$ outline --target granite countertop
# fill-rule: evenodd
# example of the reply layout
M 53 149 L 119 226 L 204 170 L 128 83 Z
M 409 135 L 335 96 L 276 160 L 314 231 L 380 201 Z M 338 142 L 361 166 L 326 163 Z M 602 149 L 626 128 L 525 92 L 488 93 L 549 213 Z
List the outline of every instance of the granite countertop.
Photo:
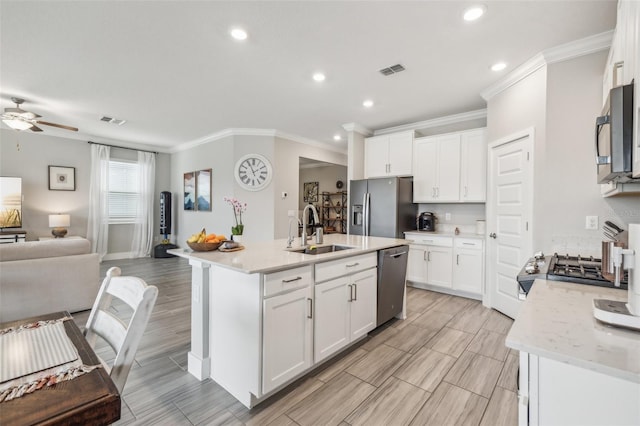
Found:
M 400 239 L 373 237 L 365 237 L 356 235 L 338 234 L 324 235 L 323 243 L 316 246 L 324 246 L 332 244 L 350 246 L 354 248 L 329 253 L 313 255 L 298 253 L 290 250 L 300 249 L 300 238 L 296 238 L 291 249 L 287 249 L 287 239 L 282 239 L 264 242 L 243 243 L 246 249 L 232 252 L 221 252 L 217 250 L 208 252 L 195 252 L 188 248 L 183 248 L 167 250 L 168 253 L 187 258 L 200 260 L 245 273 L 260 273 L 269 272 L 353 256 L 391 247 L 408 244 L 408 240 Z M 308 245 L 314 245 L 311 239 Z
M 640 384 L 640 332 L 606 325 L 593 317 L 593 299 L 627 300 L 627 291 L 594 286 L 536 279 L 506 339 L 506 345 L 515 349 L 634 382 Z

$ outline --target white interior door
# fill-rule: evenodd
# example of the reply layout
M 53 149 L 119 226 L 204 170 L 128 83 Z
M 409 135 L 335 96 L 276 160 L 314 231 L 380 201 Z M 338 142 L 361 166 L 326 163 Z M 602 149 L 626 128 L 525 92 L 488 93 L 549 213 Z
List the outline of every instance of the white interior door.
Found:
M 489 181 L 487 197 L 487 268 L 485 304 L 513 318 L 517 315 L 521 303 L 518 297 L 519 291 L 516 277 L 527 259 L 532 256 L 531 248 L 532 244 L 533 158 L 532 152 L 533 142 L 533 128 L 489 145 Z

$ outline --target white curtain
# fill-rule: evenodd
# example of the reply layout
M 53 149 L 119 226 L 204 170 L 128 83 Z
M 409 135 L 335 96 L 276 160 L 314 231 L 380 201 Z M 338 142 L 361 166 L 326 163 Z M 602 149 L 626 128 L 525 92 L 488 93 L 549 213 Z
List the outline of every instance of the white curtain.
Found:
M 147 152 L 138 151 L 139 181 L 139 186 L 138 190 L 139 196 L 134 227 L 133 238 L 130 257 L 150 257 L 153 246 L 154 226 L 154 210 L 155 154 Z
M 91 241 L 92 247 L 92 252 L 98 253 L 101 261 L 107 253 L 108 245 L 108 228 L 109 230 L 108 217 L 109 169 L 110 147 L 97 144 L 91 144 L 91 171 L 89 201 L 89 208 L 87 238 Z

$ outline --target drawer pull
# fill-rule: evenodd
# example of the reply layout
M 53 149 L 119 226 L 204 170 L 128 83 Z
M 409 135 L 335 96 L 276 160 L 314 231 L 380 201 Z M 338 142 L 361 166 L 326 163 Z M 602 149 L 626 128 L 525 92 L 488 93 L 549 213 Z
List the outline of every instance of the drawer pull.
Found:
M 288 283 L 300 280 L 303 278 L 301 276 L 297 276 L 297 277 L 290 279 L 283 279 L 282 282 L 284 283 Z
M 359 262 L 354 262 L 356 263 L 344 265 L 348 268 L 353 267 L 360 265 L 359 264 Z
M 465 242 L 461 243 L 464 245 L 468 245 L 475 246 L 475 243 L 472 243 Z

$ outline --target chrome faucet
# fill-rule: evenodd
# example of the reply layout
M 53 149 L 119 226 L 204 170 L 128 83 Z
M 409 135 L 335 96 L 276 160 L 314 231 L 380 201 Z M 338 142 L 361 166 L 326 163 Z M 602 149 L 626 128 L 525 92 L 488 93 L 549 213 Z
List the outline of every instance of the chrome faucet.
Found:
M 313 214 L 315 223 L 318 224 L 320 222 L 317 211 L 311 203 L 305 206 L 302 214 L 303 218 L 302 228 L 301 246 L 306 246 L 307 239 L 307 235 L 308 217 L 307 210 L 310 208 Z
M 294 218 L 298 225 L 302 225 L 302 224 L 299 218 L 295 217 L 290 217 L 289 222 L 288 231 L 287 248 L 292 248 L 292 244 L 295 238 L 292 234 L 291 231 L 291 225 L 294 220 Z

